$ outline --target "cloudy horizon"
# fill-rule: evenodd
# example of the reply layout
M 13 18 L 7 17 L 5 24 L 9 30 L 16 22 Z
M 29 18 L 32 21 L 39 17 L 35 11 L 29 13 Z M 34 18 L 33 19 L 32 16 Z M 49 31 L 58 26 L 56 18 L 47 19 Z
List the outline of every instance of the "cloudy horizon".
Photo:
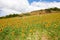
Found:
M 18 14 L 20 14 L 24 12 L 30 12 L 36 10 L 44 9 L 49 8 L 56 7 L 60 8 L 60 1 L 58 0 L 52 0 L 54 1 L 50 0 L 51 1 L 47 0 L 0 0 L 0 17 L 3 16 L 15 13 Z

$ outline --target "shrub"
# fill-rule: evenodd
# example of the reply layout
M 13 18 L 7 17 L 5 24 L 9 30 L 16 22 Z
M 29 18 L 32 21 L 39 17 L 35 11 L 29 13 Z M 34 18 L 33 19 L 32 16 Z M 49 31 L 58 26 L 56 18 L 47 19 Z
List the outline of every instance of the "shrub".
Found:
M 49 9 L 45 9 L 46 13 L 51 13 L 51 10 Z

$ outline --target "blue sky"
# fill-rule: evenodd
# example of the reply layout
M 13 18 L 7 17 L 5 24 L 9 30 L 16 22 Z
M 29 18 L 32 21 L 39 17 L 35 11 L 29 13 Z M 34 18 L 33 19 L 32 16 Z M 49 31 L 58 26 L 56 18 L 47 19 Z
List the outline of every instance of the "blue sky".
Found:
M 38 2 L 40 1 L 45 2 L 43 1 L 48 2 L 52 2 L 57 1 L 55 2 L 60 2 L 60 0 L 28 0 L 30 4 L 31 3 L 35 1 Z
M 30 4 L 31 3 L 35 1 L 37 2 L 41 0 L 28 0 Z
M 0 16 L 6 16 L 4 15 L 15 14 L 13 13 L 18 14 L 19 14 L 27 12 L 29 12 L 37 10 L 49 8 L 56 7 L 60 8 L 60 0 L 0 0 Z

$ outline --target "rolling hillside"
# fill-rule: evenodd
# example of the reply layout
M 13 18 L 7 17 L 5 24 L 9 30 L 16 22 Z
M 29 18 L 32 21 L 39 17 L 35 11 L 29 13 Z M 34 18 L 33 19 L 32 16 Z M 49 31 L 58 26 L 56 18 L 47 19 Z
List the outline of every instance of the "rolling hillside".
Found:
M 60 14 L 58 11 L 58 13 L 44 14 L 38 15 L 28 16 L 20 17 L 16 17 L 4 19 L 0 19 L 0 40 L 60 40 Z

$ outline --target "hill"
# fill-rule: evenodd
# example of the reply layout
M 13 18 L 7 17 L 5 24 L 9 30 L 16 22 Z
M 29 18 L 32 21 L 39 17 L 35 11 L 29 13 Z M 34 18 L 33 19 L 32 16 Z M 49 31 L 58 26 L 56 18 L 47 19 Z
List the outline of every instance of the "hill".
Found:
M 60 40 L 60 12 L 54 12 L 56 13 L 43 14 L 39 15 L 35 15 L 29 16 L 20 17 L 16 16 L 18 17 L 13 17 L 5 19 L 0 19 L 0 40 Z M 26 13 L 25 15 L 27 15 Z

